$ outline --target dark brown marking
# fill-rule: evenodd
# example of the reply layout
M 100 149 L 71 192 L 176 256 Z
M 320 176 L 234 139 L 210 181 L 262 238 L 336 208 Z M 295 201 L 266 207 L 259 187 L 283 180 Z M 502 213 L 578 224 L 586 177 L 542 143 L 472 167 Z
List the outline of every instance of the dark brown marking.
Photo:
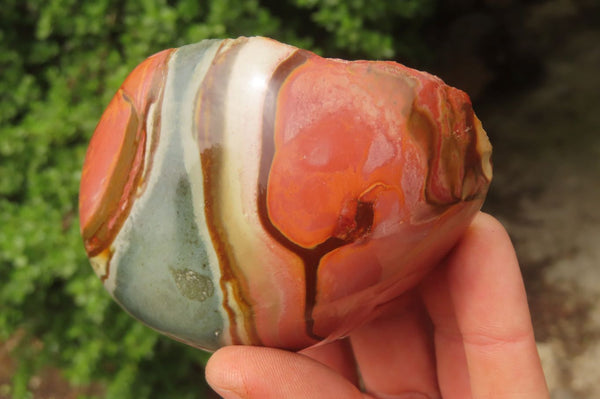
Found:
M 465 156 L 463 177 L 463 185 L 470 179 L 475 180 L 474 184 L 477 189 L 472 193 L 463 198 L 464 201 L 468 201 L 483 198 L 487 191 L 480 188 L 490 183 L 483 169 L 482 156 L 477 147 L 478 147 L 480 137 L 475 126 L 475 113 L 473 112 L 472 105 L 466 102 L 462 107 L 462 111 L 465 116 L 466 129 L 470 134 L 468 145 Z
M 306 332 L 308 336 L 316 340 L 323 340 L 314 331 L 313 309 L 316 303 L 317 289 L 317 276 L 318 268 L 322 258 L 328 253 L 342 246 L 364 237 L 371 229 L 373 221 L 373 208 L 372 203 L 358 201 L 356 212 L 354 216 L 354 226 L 344 239 L 336 237 L 331 237 L 312 248 L 305 248 L 288 239 L 272 222 L 269 216 L 267 205 L 267 191 L 270 171 L 275 152 L 275 124 L 277 108 L 277 99 L 281 87 L 293 70 L 305 63 L 311 54 L 302 50 L 298 50 L 278 66 L 270 80 L 264 107 L 262 151 L 259 171 L 257 204 L 259 217 L 264 229 L 281 245 L 297 255 L 303 262 L 305 273 L 305 307 L 304 312 L 306 323 Z
M 479 138 L 475 124 L 475 116 L 470 102 L 465 102 L 457 106 L 455 97 L 449 94 L 449 90 L 456 90 L 449 87 L 440 88 L 438 102 L 447 104 L 452 110 L 439 116 L 439 120 L 435 120 L 428 109 L 418 102 L 419 97 L 415 98 L 408 121 L 408 130 L 420 147 L 426 157 L 427 163 L 427 172 L 424 189 L 424 197 L 427 203 L 437 208 L 440 212 L 457 203 L 481 198 L 486 194 L 483 189 L 489 182 L 483 170 L 481 155 L 477 148 Z M 461 132 L 465 137 L 458 138 L 448 133 L 457 126 L 461 126 Z M 440 197 L 438 193 L 440 184 L 449 193 Z M 465 195 L 463 191 L 466 184 L 470 192 Z M 443 131 L 444 127 L 448 129 L 447 133 Z

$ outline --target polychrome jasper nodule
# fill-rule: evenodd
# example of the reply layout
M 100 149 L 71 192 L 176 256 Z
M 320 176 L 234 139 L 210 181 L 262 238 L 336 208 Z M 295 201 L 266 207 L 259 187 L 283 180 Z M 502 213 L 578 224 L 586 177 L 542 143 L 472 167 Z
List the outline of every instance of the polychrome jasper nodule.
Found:
M 133 316 L 175 339 L 210 351 L 228 344 L 248 344 L 297 349 L 342 337 L 374 316 L 378 308 L 412 287 L 452 248 L 481 206 L 492 176 L 489 141 L 465 93 L 444 84 L 439 78 L 392 62 L 347 61 L 322 58 L 309 52 L 262 37 L 212 40 L 160 52 L 141 63 L 124 82 L 100 120 L 90 144 L 83 169 L 80 197 L 80 221 L 86 250 L 95 271 L 115 300 Z

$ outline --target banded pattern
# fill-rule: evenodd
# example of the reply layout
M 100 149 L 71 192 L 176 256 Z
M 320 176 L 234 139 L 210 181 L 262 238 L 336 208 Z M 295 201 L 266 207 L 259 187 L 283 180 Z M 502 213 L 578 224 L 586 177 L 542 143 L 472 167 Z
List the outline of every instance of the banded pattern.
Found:
M 81 183 L 80 216 L 85 246 L 94 269 L 116 301 L 136 318 L 175 339 L 210 351 L 229 344 L 250 344 L 300 349 L 324 340 L 337 339 L 375 315 L 378 307 L 411 287 L 448 252 L 482 204 L 491 178 L 490 145 L 465 93 L 447 86 L 434 76 L 390 62 L 345 61 L 329 59 L 268 39 L 259 37 L 207 41 L 159 53 L 140 64 L 126 80 L 101 119 L 88 150 Z

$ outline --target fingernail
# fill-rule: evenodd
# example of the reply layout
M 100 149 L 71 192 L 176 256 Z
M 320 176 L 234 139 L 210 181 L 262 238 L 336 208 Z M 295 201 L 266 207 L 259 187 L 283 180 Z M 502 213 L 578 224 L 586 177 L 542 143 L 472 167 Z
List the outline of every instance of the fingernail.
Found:
M 217 394 L 219 394 L 222 398 L 227 399 L 245 399 L 237 393 L 237 392 L 225 389 L 222 389 L 217 387 L 213 387 L 213 388 Z

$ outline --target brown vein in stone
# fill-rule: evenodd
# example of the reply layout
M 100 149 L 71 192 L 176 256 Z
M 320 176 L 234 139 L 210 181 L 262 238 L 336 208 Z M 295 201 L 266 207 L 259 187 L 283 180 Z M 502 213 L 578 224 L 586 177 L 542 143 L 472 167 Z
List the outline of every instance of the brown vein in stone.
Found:
M 305 274 L 305 305 L 304 313 L 306 324 L 306 332 L 308 336 L 316 340 L 320 340 L 324 338 L 317 335 L 314 330 L 313 310 L 316 304 L 317 290 L 317 278 L 318 268 L 322 258 L 328 253 L 359 238 L 360 234 L 349 234 L 346 240 L 336 237 L 331 237 L 312 248 L 305 248 L 288 239 L 271 221 L 267 207 L 267 191 L 269 175 L 275 152 L 275 123 L 279 90 L 293 70 L 305 63 L 310 56 L 308 52 L 298 50 L 278 66 L 269 83 L 263 114 L 263 131 L 262 150 L 259 173 L 257 205 L 259 217 L 264 229 L 280 244 L 298 256 L 303 262 Z M 373 208 L 372 203 L 358 201 L 357 211 L 355 215 L 356 229 L 366 233 L 370 231 L 373 221 Z
M 224 133 L 224 122 L 226 117 L 223 113 L 225 109 L 227 86 L 230 80 L 231 69 L 241 48 L 246 42 L 238 39 L 232 46 L 223 50 L 226 41 L 222 42 L 200 88 L 196 102 L 197 110 L 194 131 L 198 131 L 198 140 L 203 176 L 205 204 L 204 209 L 208 229 L 218 259 L 221 272 L 220 286 L 223 293 L 223 305 L 228 315 L 230 322 L 230 333 L 233 345 L 244 343 L 237 330 L 236 311 L 229 306 L 229 293 L 226 286 L 231 286 L 235 301 L 238 305 L 244 320 L 244 327 L 252 344 L 261 344 L 254 325 L 251 306 L 242 289 L 243 276 L 237 264 L 234 254 L 233 245 L 229 240 L 224 221 L 226 216 L 221 206 L 222 185 L 229 183 L 222 174 L 222 156 L 224 150 L 221 145 L 221 138 Z

